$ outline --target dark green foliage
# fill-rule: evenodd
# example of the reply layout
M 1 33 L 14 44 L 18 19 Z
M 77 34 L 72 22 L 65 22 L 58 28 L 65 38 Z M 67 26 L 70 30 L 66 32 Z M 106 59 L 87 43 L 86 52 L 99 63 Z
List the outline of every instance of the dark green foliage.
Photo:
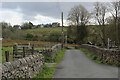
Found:
M 61 40 L 61 33 L 57 32 L 53 32 L 49 34 L 51 35 L 48 36 L 48 41 L 55 42 L 60 42 Z
M 82 44 L 84 43 L 84 38 L 87 37 L 87 32 L 88 34 L 87 29 L 88 28 L 84 25 L 80 25 L 82 26 L 77 26 L 77 31 L 76 29 L 77 33 L 77 36 L 76 37 L 77 43 Z
M 17 28 L 12 27 L 10 24 L 4 23 L 5 24 L 1 23 L 0 24 L 2 24 L 2 35 L 3 39 L 17 40 L 24 40 L 24 34 L 25 32 Z
M 68 43 L 76 43 L 76 29 L 75 31 L 76 27 L 74 26 L 69 26 L 67 31 L 68 39 Z
M 11 25 L 5 22 L 0 22 L 0 24 L 2 28 L 2 29 L 11 27 Z
M 67 33 L 68 33 L 68 42 L 70 43 L 74 43 L 81 44 L 85 42 L 84 40 L 86 36 L 87 38 L 87 32 L 88 34 L 87 29 L 88 28 L 84 25 L 80 25 L 82 26 L 69 26 Z
M 55 62 L 55 58 L 51 58 L 44 55 L 44 61 L 48 63 L 50 63 Z
M 36 34 L 35 36 L 29 33 L 27 33 L 25 39 L 26 40 L 35 41 L 39 40 L 37 39 L 38 37 Z
M 27 22 L 25 23 L 21 26 L 21 29 L 32 29 L 33 25 L 30 21 L 29 23 Z

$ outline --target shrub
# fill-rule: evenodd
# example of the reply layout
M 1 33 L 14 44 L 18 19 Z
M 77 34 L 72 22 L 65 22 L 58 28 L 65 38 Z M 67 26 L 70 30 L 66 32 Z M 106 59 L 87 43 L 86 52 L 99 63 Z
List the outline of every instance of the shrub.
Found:
M 34 36 L 33 34 L 27 33 L 25 39 L 26 40 L 34 41 L 38 41 L 38 38 L 37 40 L 38 36 L 36 35 Z
M 61 37 L 61 33 L 57 32 L 53 32 L 49 34 L 51 35 L 48 36 L 48 41 L 55 42 L 60 42 L 61 41 L 60 38 Z

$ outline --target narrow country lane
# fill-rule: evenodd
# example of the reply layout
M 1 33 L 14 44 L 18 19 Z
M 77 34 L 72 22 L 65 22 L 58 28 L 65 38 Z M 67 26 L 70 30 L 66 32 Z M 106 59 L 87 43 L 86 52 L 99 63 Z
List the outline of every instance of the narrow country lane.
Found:
M 86 55 L 81 52 L 79 51 L 81 50 L 67 50 L 62 61 L 59 63 L 55 72 L 54 78 L 118 78 L 118 69 L 117 67 L 113 67 L 108 65 L 100 64 L 96 63 L 88 58 Z

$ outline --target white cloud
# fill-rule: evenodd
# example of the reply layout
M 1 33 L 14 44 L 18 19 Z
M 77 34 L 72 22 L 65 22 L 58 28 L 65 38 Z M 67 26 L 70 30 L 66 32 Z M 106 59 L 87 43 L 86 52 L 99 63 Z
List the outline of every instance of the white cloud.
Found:
M 14 10 L 1 10 L 0 13 L 0 22 L 4 22 L 2 21 L 9 23 L 13 26 L 14 25 L 18 25 L 16 24 L 20 25 L 24 22 L 28 22 L 31 20 L 24 20 L 23 15 L 25 14 L 21 13 L 21 9 L 19 8 L 18 8 Z M 30 21 L 35 25 L 40 24 L 45 24 L 49 23 L 58 22 L 61 24 L 61 19 L 57 19 L 52 17 L 44 16 L 40 14 L 36 14 L 38 15 L 34 16 L 34 20 Z M 64 20 L 64 26 L 65 25 L 66 25 L 68 24 L 65 24 L 66 22 L 66 20 Z
M 61 22 L 59 21 L 61 20 L 57 19 L 50 17 L 44 16 L 39 14 L 33 17 L 36 19 L 32 22 L 36 21 L 34 22 L 45 23 L 58 22 Z
M 58 22 L 61 24 L 61 19 L 57 19 L 52 17 L 44 16 L 39 14 L 35 16 L 34 15 L 35 20 L 31 21 L 32 23 L 37 24 L 45 24 L 49 23 Z M 64 25 L 68 25 L 66 23 L 66 20 L 64 20 Z
M 105 18 L 107 18 L 113 15 L 109 12 L 107 12 Z
M 1 2 L 113 2 L 115 0 L 4 0 Z
M 19 24 L 20 25 L 23 21 L 23 14 L 22 13 L 10 10 L 1 10 L 0 13 L 0 22 L 5 21 L 3 22 L 11 23 L 9 24 L 14 25 Z

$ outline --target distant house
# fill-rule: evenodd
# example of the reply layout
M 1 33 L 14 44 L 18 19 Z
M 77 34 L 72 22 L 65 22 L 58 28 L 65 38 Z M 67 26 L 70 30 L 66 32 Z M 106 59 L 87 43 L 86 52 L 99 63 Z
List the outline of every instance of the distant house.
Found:
M 37 25 L 33 25 L 32 29 L 38 28 L 37 27 Z
M 38 26 L 37 24 L 37 28 L 43 28 L 45 26 L 43 24 L 39 24 Z
M 44 28 L 48 27 L 52 27 L 52 25 L 51 24 L 47 24 L 43 26 L 45 27 Z
M 61 24 L 57 22 L 53 22 L 55 23 L 52 23 L 52 27 L 59 27 L 60 25 Z
M 0 38 L 1 41 L 3 38 Z
M 43 28 L 45 26 L 42 24 L 40 24 L 40 28 Z

